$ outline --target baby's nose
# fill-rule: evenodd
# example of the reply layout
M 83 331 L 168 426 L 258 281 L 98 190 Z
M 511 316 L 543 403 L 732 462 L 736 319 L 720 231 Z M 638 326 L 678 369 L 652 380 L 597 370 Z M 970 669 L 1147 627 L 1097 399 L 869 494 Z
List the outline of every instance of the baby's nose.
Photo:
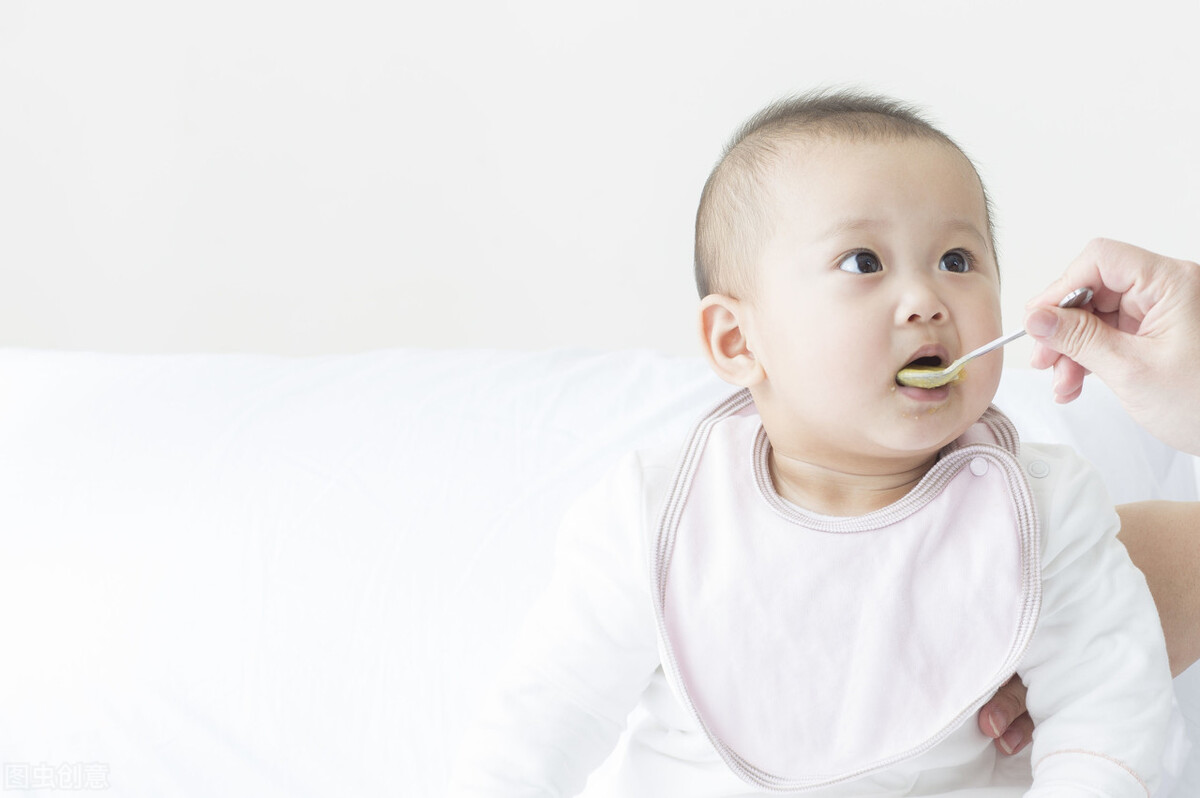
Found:
M 908 292 L 901 298 L 897 307 L 897 322 L 916 323 L 938 323 L 944 321 L 948 314 L 945 306 L 934 292 L 928 290 L 915 289 Z
M 944 319 L 944 310 L 939 307 L 933 310 L 922 312 L 914 312 L 910 313 L 907 319 L 908 322 L 917 322 L 925 320 L 932 321 L 940 321 Z
M 895 283 L 896 295 L 896 323 L 943 323 L 948 317 L 948 311 L 933 280 L 923 274 L 900 275 L 901 279 Z

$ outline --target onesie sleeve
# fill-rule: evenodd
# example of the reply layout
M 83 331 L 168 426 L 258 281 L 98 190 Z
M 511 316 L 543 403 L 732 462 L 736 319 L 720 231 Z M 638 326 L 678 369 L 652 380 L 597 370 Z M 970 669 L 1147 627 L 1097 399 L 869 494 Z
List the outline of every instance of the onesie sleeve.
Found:
M 1027 706 L 1036 726 L 1032 749 L 1033 785 L 1026 798 L 1097 798 L 1148 798 L 1157 786 L 1171 710 L 1172 687 L 1164 640 L 1156 608 L 1144 578 L 1116 537 L 1120 523 L 1097 473 L 1078 456 L 1062 447 L 1039 447 L 1023 457 L 1039 507 L 1042 537 L 1043 599 L 1037 629 L 1018 672 L 1028 687 Z
M 565 796 L 580 793 L 588 776 L 613 750 L 630 711 L 637 704 L 659 663 L 656 628 L 650 592 L 645 527 L 650 506 L 640 457 L 628 457 L 598 485 L 583 495 L 565 515 L 559 537 L 551 582 L 530 613 L 499 686 L 467 736 L 451 779 L 450 796 Z

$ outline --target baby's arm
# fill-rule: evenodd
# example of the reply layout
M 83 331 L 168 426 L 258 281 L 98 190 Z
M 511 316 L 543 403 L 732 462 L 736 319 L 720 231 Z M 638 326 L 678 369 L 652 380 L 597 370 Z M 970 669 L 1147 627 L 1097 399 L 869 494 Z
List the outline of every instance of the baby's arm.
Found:
M 1043 601 L 1037 630 L 1019 672 L 1028 687 L 1027 706 L 1037 727 L 1032 752 L 1034 783 L 1028 798 L 1086 796 L 1146 798 L 1156 786 L 1170 713 L 1172 689 L 1166 651 L 1156 609 L 1142 573 L 1135 568 L 1116 536 L 1119 523 L 1097 474 L 1074 454 L 1060 447 L 1046 447 L 1038 453 L 1051 466 L 1051 479 L 1030 480 L 1041 508 Z
M 554 796 L 578 794 L 589 775 L 612 751 L 627 718 L 659 664 L 656 630 L 645 551 L 644 475 L 638 458 L 630 458 L 592 490 L 584 494 L 566 515 L 558 543 L 554 575 L 549 586 L 528 617 L 496 696 L 484 707 L 459 756 L 450 789 L 450 796 Z

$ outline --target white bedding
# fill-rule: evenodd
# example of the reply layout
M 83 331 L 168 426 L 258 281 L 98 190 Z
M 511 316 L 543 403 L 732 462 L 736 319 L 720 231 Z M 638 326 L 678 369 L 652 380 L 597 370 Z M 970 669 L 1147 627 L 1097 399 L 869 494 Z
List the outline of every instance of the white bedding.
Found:
M 10 652 L 0 667 L 0 761 L 19 766 L 100 764 L 116 796 L 440 794 L 454 745 L 527 607 L 548 576 L 557 517 L 573 497 L 622 452 L 681 434 L 693 416 L 728 391 L 700 361 L 639 352 L 386 351 L 302 359 L 233 355 L 127 356 L 0 350 L 0 618 Z M 1153 441 L 1128 420 L 1100 383 L 1090 383 L 1082 401 L 1060 408 L 1050 403 L 1047 374 L 1010 370 L 998 401 L 1027 437 L 1072 443 L 1099 466 L 1115 500 L 1196 497 L 1194 460 Z M 1200 730 L 1200 667 L 1175 681 L 1194 733 Z M 1178 796 L 1200 795 L 1200 758 L 1194 753 Z

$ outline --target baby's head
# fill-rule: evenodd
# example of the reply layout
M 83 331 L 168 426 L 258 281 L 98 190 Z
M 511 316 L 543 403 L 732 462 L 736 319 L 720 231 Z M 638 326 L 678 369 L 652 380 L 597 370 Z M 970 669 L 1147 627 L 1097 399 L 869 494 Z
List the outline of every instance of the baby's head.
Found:
M 697 217 L 695 263 L 704 346 L 716 371 L 727 381 L 750 388 L 774 448 L 789 447 L 852 468 L 874 468 L 882 461 L 930 457 L 974 422 L 987 407 L 999 381 L 1001 357 L 990 355 L 971 364 L 963 381 L 934 391 L 897 386 L 895 373 L 915 360 L 945 365 L 1000 333 L 999 279 L 987 198 L 975 168 L 957 145 L 911 109 L 890 99 L 843 92 L 814 94 L 773 104 L 752 118 L 737 134 L 705 185 Z

